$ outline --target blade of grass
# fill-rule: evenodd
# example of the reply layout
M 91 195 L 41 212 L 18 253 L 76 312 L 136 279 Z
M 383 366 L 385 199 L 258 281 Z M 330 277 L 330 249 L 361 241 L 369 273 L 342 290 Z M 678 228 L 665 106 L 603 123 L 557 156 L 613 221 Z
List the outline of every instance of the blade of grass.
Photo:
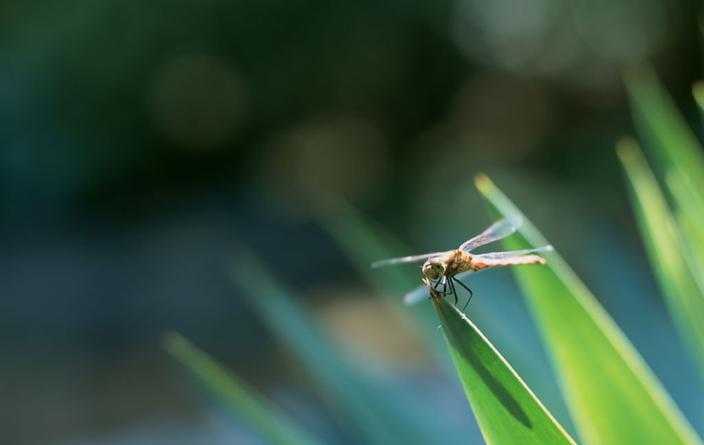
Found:
M 337 199 L 334 206 L 328 206 L 328 213 L 320 217 L 322 228 L 330 234 L 355 264 L 364 267 L 360 271 L 369 276 L 370 280 L 385 294 L 393 298 L 406 292 L 409 288 L 419 283 L 419 271 L 406 268 L 388 268 L 383 276 L 379 274 L 369 274 L 371 262 L 387 257 L 391 248 L 400 251 L 406 246 L 385 232 L 381 227 L 375 226 L 369 221 L 364 219 L 357 210 L 340 199 Z
M 333 206 L 329 206 L 330 213 L 321 217 L 321 227 L 328 232 L 350 259 L 360 274 L 381 295 L 387 298 L 391 305 L 397 308 L 402 305 L 402 295 L 420 284 L 420 276 L 417 268 L 397 267 L 386 268 L 382 273 L 369 267 L 374 261 L 393 256 L 392 252 L 408 252 L 400 242 L 366 219 L 354 208 L 338 199 Z M 427 349 L 438 354 L 438 361 L 452 370 L 440 338 L 436 334 L 436 319 L 429 305 L 424 305 L 411 311 L 403 310 L 398 312 L 406 315 L 412 313 L 419 322 L 415 324 L 425 332 L 421 337 L 427 341 Z
M 704 191 L 704 154 L 694 133 L 688 126 L 669 95 L 662 86 L 651 68 L 641 68 L 627 73 L 625 78 L 626 86 L 629 92 L 637 123 L 647 139 L 653 142 L 652 148 L 659 161 L 686 177 L 691 186 Z
M 327 340 L 328 336 L 289 295 L 262 266 L 254 255 L 241 248 L 233 272 L 234 281 L 244 291 L 243 295 L 270 329 L 300 360 L 328 400 L 344 417 L 346 427 L 353 426 L 362 437 L 365 443 L 383 444 L 398 443 L 430 443 L 439 431 L 431 431 L 427 423 L 417 422 L 410 412 L 411 407 L 400 403 L 394 404 L 390 397 L 341 357 L 336 345 Z
M 700 439 L 632 345 L 581 280 L 557 253 L 548 254 L 548 267 L 516 267 L 514 271 L 527 299 L 561 379 L 561 385 L 573 418 L 584 441 L 590 444 L 701 444 Z M 485 176 L 479 176 L 476 180 L 477 187 L 496 211 L 508 218 L 524 220 L 518 235 L 506 240 L 506 248 L 515 249 L 550 244 L 507 197 Z
M 169 333 L 164 338 L 164 346 L 171 356 L 179 362 L 192 373 L 195 378 L 241 420 L 245 422 L 269 442 L 273 444 L 290 445 L 311 445 L 319 442 L 302 430 L 283 412 L 255 390 L 247 386 L 208 355 L 178 333 Z
M 625 139 L 619 143 L 617 151 L 631 186 L 631 195 L 642 237 L 645 241 L 646 249 L 660 285 L 666 298 L 668 308 L 682 336 L 691 348 L 704 372 L 704 294 L 701 282 L 697 281 L 683 255 L 683 245 L 674 219 L 656 180 L 636 142 L 631 139 Z
M 675 208 L 673 211 L 678 230 L 682 239 L 682 254 L 692 270 L 692 272 L 697 280 L 700 289 L 704 289 L 704 230 L 701 230 L 701 220 L 692 219 L 691 215 L 683 212 L 681 208 Z M 668 175 L 665 180 L 668 188 L 672 194 L 679 197 L 678 200 L 688 200 L 694 203 L 694 205 L 704 209 L 704 190 L 700 193 L 694 193 L 691 187 L 688 187 L 684 182 L 686 179 L 679 175 Z
M 704 80 L 699 80 L 693 84 L 692 89 L 692 94 L 699 108 L 700 113 L 704 113 Z
M 661 168 L 666 178 L 665 183 L 673 199 L 680 233 L 685 241 L 683 248 L 688 263 L 698 277 L 704 277 L 704 227 L 701 223 L 704 219 L 704 150 L 667 92 L 658 80 L 652 69 L 642 68 L 636 71 L 630 71 L 626 77 L 626 85 L 629 91 L 634 110 L 635 119 L 643 136 L 648 143 L 646 147 L 653 152 L 657 161 L 656 167 Z M 695 86 L 693 90 L 698 103 L 702 100 L 701 86 Z
M 505 359 L 483 334 L 469 319 L 443 299 L 432 299 L 442 325 L 450 352 L 466 396 L 474 412 L 483 435 L 488 444 L 574 444 L 575 442 L 547 410 Z

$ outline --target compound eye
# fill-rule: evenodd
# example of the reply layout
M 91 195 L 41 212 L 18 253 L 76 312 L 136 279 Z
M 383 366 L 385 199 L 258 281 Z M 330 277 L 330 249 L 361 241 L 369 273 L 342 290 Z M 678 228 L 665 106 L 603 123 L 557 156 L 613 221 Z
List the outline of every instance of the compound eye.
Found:
M 431 267 L 430 274 L 432 279 L 439 279 L 443 272 L 443 270 L 442 266 L 434 263 Z

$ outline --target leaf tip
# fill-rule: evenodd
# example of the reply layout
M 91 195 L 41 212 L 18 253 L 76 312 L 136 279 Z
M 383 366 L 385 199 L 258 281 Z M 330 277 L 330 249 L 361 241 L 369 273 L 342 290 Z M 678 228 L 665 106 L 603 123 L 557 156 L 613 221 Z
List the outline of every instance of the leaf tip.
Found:
M 474 180 L 475 186 L 481 193 L 485 195 L 489 193 L 490 189 L 494 187 L 494 185 L 490 178 L 484 173 L 480 173 L 475 176 Z
M 177 332 L 173 331 L 169 331 L 162 334 L 161 340 L 161 344 L 164 350 L 168 352 L 173 355 L 176 355 L 177 351 L 181 350 L 185 347 L 189 346 L 190 342 L 183 336 Z
M 633 137 L 629 136 L 624 136 L 617 142 L 616 147 L 616 151 L 623 164 L 628 163 L 633 161 L 637 158 L 639 149 L 637 141 Z
M 704 80 L 699 80 L 693 84 L 692 89 L 692 94 L 695 100 L 700 107 L 704 107 Z
M 634 66 L 629 66 L 622 70 L 622 78 L 625 84 L 629 88 L 651 84 L 656 78 L 655 72 L 652 66 L 648 65 L 632 65 Z

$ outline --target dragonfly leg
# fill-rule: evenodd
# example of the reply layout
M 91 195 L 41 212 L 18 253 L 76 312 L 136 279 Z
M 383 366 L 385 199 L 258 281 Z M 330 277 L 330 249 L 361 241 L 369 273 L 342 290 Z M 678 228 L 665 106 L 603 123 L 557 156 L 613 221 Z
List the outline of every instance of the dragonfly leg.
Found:
M 442 278 L 439 278 L 435 283 L 433 287 L 434 290 L 438 290 L 438 287 L 442 282 L 443 281 Z
M 455 304 L 457 304 L 457 297 L 451 277 L 446 276 L 442 276 L 445 283 L 443 286 L 443 296 L 447 296 L 449 294 L 448 293 L 453 295 L 455 300 Z
M 455 306 L 457 303 L 457 298 L 458 298 L 456 290 L 454 283 L 454 279 L 452 278 L 451 278 L 447 281 L 449 281 L 450 292 L 454 295 L 455 301 Z
M 473 295 L 473 291 L 467 286 L 459 280 L 457 279 L 453 279 L 453 281 L 461 286 L 466 290 L 469 292 L 469 297 L 463 308 L 463 312 L 464 311 L 471 300 Z

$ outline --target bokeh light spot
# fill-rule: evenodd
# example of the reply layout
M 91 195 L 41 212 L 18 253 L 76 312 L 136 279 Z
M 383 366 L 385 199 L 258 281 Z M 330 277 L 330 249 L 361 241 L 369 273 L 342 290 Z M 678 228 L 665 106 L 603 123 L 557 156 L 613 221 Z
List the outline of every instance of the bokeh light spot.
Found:
M 231 65 L 219 58 L 206 55 L 190 55 L 180 57 L 168 62 L 159 69 L 152 93 L 151 101 L 153 118 L 158 128 L 178 146 L 188 149 L 204 149 L 217 148 L 231 139 L 236 131 L 241 128 L 246 114 L 247 98 L 247 91 L 240 75 Z
M 292 128 L 272 140 L 264 168 L 264 174 L 267 185 L 279 199 L 294 204 L 289 208 L 302 211 L 320 210 L 319 206 L 324 206 L 330 197 L 342 196 L 348 199 L 365 199 L 374 190 L 387 171 L 387 145 L 385 136 L 373 123 L 365 119 L 351 116 L 323 116 L 300 124 Z

